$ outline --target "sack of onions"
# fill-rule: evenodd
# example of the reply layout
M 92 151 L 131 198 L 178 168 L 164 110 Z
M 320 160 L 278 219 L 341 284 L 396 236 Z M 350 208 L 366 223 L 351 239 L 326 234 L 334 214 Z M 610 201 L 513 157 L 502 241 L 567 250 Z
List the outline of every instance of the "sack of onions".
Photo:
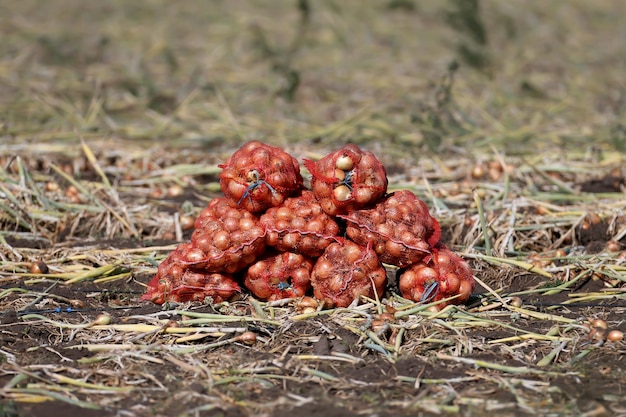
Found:
M 386 271 L 371 248 L 358 245 L 350 241 L 343 239 L 329 245 L 314 265 L 311 275 L 311 284 L 313 288 L 315 297 L 327 307 L 346 307 L 363 295 L 372 298 L 376 296 L 382 297 L 387 280 Z
M 180 260 L 184 258 L 185 251 L 189 249 L 189 243 L 183 243 L 177 250 L 173 252 L 159 265 L 157 273 L 148 284 L 146 292 L 141 298 L 159 304 L 171 301 L 176 302 L 201 301 L 210 296 L 214 302 L 221 302 L 227 300 L 240 291 L 239 285 L 235 282 L 230 274 L 220 273 L 212 273 L 200 270 L 196 270 L 186 265 L 181 264 Z
M 347 221 L 347 234 L 350 239 L 361 245 L 366 245 L 370 243 L 382 262 L 401 267 L 406 267 L 430 255 L 430 248 L 439 241 L 441 233 L 438 221 L 430 215 L 428 207 L 410 191 L 404 190 L 392 193 L 376 204 L 373 208 L 353 211 L 346 215 L 338 215 Z
M 303 182 L 298 161 L 290 155 L 279 148 L 256 141 L 250 141 L 230 156 L 224 164 L 218 166 L 223 169 L 220 175 L 220 186 L 225 196 L 231 199 L 241 207 L 253 213 L 261 212 L 270 207 L 279 205 L 287 197 L 303 187 Z
M 262 300 L 273 300 L 298 297 L 304 296 L 310 287 L 310 276 L 313 265 L 312 259 L 306 256 L 299 254 L 287 252 L 275 253 L 264 256 L 248 267 L 244 275 L 244 284 L 252 293 L 256 297 Z
M 428 263 L 421 261 L 405 269 L 398 270 L 398 282 L 400 291 L 403 297 L 414 301 L 427 303 L 437 301 L 451 297 L 453 298 L 438 305 L 442 307 L 448 304 L 461 304 L 468 300 L 474 289 L 475 284 L 471 268 L 467 262 L 440 243 L 433 250 L 433 254 Z
M 311 187 L 325 212 L 331 215 L 346 213 L 351 210 L 361 208 L 376 201 L 384 195 L 387 189 L 388 182 L 385 169 L 381 162 L 370 152 L 362 150 L 356 145 L 348 144 L 342 148 L 327 155 L 316 162 L 305 160 L 304 164 L 312 175 Z
M 260 225 L 266 229 L 266 243 L 270 246 L 274 247 L 281 251 L 295 252 L 313 257 L 319 257 L 330 243 L 334 241 L 339 232 L 339 227 L 332 217 L 323 211 L 314 194 L 310 191 L 303 191 L 299 196 L 286 199 L 284 203 L 279 206 L 268 209 L 260 218 Z
M 265 232 L 257 217 L 244 209 L 237 207 L 232 201 L 225 198 L 214 198 L 196 219 L 194 231 L 192 235 L 190 245 L 184 252 L 180 262 L 185 265 L 193 266 L 194 268 L 211 272 L 219 272 L 234 273 L 255 261 L 265 251 Z

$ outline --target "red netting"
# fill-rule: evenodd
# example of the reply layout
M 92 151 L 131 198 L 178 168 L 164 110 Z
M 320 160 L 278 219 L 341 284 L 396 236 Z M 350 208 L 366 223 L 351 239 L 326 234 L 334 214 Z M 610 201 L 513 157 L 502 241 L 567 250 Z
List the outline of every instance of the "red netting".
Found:
M 303 181 L 297 160 L 281 149 L 256 141 L 250 141 L 238 150 L 219 167 L 223 169 L 220 175 L 220 186 L 225 196 L 231 199 L 241 207 L 253 213 L 261 212 L 270 207 L 279 205 L 287 197 L 303 187 Z
M 375 297 L 374 288 L 378 297 L 382 297 L 387 280 L 386 271 L 371 248 L 360 246 L 347 240 L 342 240 L 329 245 L 314 266 L 311 276 L 311 281 L 315 297 L 329 307 L 346 307 L 362 295 L 369 297 Z
M 213 272 L 221 272 L 234 273 L 255 261 L 265 250 L 265 232 L 257 217 L 251 213 L 243 209 L 235 207 L 233 202 L 224 198 L 215 198 L 207 206 L 196 220 L 195 227 L 189 247 L 182 255 L 181 263 L 192 266 L 197 269 Z
M 346 215 L 338 216 L 347 220 L 347 234 L 350 239 L 361 245 L 371 244 L 381 261 L 388 264 L 405 267 L 421 260 L 430 254 L 430 248 L 439 241 L 441 233 L 438 221 L 430 215 L 428 207 L 411 192 L 407 190 L 394 192 L 378 203 L 373 208 L 353 211 Z
M 471 268 L 466 261 L 454 253 L 442 244 L 438 244 L 433 250 L 433 254 L 429 262 L 419 262 L 403 270 L 398 270 L 399 280 L 399 288 L 403 297 L 418 302 L 431 302 L 458 295 L 459 296 L 444 303 L 440 306 L 450 304 L 460 304 L 468 300 L 473 290 L 475 285 Z
M 339 232 L 339 227 L 332 217 L 325 213 L 311 191 L 303 191 L 299 196 L 286 199 L 282 205 L 268 209 L 260 218 L 260 223 L 266 230 L 266 243 L 282 251 L 299 253 L 313 257 L 319 257 L 330 243 L 334 241 Z
M 313 266 L 313 262 L 311 258 L 298 254 L 287 252 L 283 252 L 278 254 L 271 254 L 263 257 L 248 267 L 245 273 L 244 284 L 257 298 L 264 300 L 278 300 L 276 299 L 299 297 L 304 296 L 310 287 L 310 276 Z
M 388 182 L 385 169 L 373 153 L 361 150 L 357 145 L 349 144 L 342 148 L 329 154 L 316 162 L 305 160 L 304 164 L 312 175 L 311 186 L 324 211 L 331 215 L 346 213 L 351 210 L 361 208 L 376 201 L 385 194 Z
M 240 288 L 230 274 L 220 273 L 211 273 L 193 268 L 180 263 L 190 245 L 186 243 L 181 245 L 173 252 L 159 265 L 157 273 L 148 284 L 146 292 L 141 298 L 159 304 L 170 301 L 178 302 L 195 301 L 201 301 L 210 296 L 215 303 L 230 299 L 235 293 L 240 292 Z

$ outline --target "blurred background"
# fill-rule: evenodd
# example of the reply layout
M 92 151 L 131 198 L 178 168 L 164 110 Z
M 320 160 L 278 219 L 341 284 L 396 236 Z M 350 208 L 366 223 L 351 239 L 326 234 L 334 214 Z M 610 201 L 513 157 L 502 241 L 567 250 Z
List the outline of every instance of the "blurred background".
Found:
M 33 143 L 33 152 L 43 143 L 77 144 L 77 131 L 87 140 L 119 144 L 130 141 L 147 146 L 232 147 L 253 137 L 289 148 L 327 146 L 351 141 L 365 144 L 374 150 L 384 148 L 393 157 L 417 159 L 423 153 L 474 156 L 497 149 L 509 155 L 565 150 L 569 153 L 620 152 L 626 150 L 626 24 L 626 2 L 618 0 L 571 0 L 566 2 L 514 0 L 390 0 L 368 1 L 246 0 L 182 1 L 148 0 L 139 2 L 63 0 L 54 2 L 25 0 L 0 2 L 0 142 L 8 152 L 11 144 Z

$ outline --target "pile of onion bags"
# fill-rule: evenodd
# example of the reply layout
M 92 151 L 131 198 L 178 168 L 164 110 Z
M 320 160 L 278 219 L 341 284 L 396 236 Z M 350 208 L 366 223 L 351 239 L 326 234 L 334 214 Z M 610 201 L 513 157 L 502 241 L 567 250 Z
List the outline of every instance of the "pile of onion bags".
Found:
M 416 302 L 443 301 L 443 305 L 466 302 L 474 288 L 472 272 L 468 264 L 440 242 L 441 232 L 438 221 L 431 215 L 426 204 L 410 191 L 404 190 L 387 194 L 388 181 L 385 168 L 374 154 L 351 143 L 315 161 L 303 161 L 311 174 L 311 190 L 305 189 L 297 160 L 281 149 L 252 140 L 235 152 L 221 165 L 220 184 L 224 197 L 213 198 L 196 219 L 191 240 L 180 244 L 159 266 L 142 299 L 161 304 L 165 302 L 204 301 L 208 296 L 214 302 L 229 300 L 244 289 L 257 299 L 269 301 L 313 295 L 324 307 L 346 307 L 365 297 L 378 300 L 385 296 L 387 273 L 383 263 L 399 267 L 397 274 L 398 286 L 402 296 Z

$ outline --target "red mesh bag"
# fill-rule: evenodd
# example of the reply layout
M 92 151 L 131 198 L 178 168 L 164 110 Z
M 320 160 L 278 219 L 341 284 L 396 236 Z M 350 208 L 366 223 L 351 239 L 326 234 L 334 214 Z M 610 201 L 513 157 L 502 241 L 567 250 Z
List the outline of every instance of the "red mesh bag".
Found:
M 360 246 L 347 240 L 343 240 L 339 242 L 331 243 L 314 265 L 311 277 L 311 281 L 315 297 L 327 307 L 346 307 L 361 296 L 374 297 L 374 289 L 378 297 L 382 297 L 387 280 L 386 271 L 371 248 Z
M 346 213 L 351 210 L 361 208 L 375 202 L 386 193 L 388 183 L 385 168 L 373 153 L 361 150 L 357 145 L 349 144 L 315 162 L 305 159 L 304 164 L 312 175 L 311 187 L 325 212 L 331 215 Z
M 286 298 L 301 297 L 310 289 L 310 276 L 313 265 L 313 261 L 309 257 L 298 254 L 287 252 L 283 252 L 278 254 L 273 254 L 263 257 L 248 267 L 244 279 L 244 285 L 258 298 L 264 300 L 274 300 Z
M 183 243 L 159 265 L 157 273 L 148 284 L 146 292 L 141 298 L 159 304 L 170 301 L 178 302 L 195 301 L 201 301 L 210 296 L 214 302 L 221 302 L 229 299 L 236 293 L 240 292 L 240 288 L 230 274 L 220 273 L 212 273 L 195 269 L 181 263 L 186 253 L 192 246 L 188 243 Z
M 214 198 L 201 213 L 196 220 L 189 248 L 184 251 L 180 262 L 185 265 L 192 266 L 196 269 L 212 272 L 218 272 L 235 273 L 255 261 L 263 252 L 266 246 L 265 241 L 265 232 L 257 217 L 246 210 L 236 207 L 233 202 L 225 198 Z
M 220 175 L 220 186 L 225 196 L 237 203 L 237 205 L 253 213 L 261 212 L 270 207 L 279 205 L 287 197 L 303 187 L 303 182 L 298 161 L 286 152 L 276 147 L 271 146 L 258 141 L 250 141 L 238 150 L 219 167 L 223 169 Z
M 382 262 L 401 267 L 406 267 L 424 258 L 430 254 L 430 248 L 438 242 L 441 236 L 440 228 L 437 220 L 431 216 L 425 203 L 417 198 L 413 193 L 407 190 L 394 192 L 378 203 L 373 208 L 354 211 L 348 214 L 338 216 L 347 220 L 347 234 L 350 239 L 363 246 L 371 243 L 372 247 Z
M 461 304 L 468 300 L 474 288 L 475 284 L 472 271 L 468 263 L 442 244 L 438 244 L 433 250 L 433 255 L 428 263 L 422 261 L 403 270 L 398 270 L 399 280 L 399 288 L 403 297 L 417 302 L 431 302 L 458 295 L 459 296 L 440 305 L 442 307 L 448 304 Z
M 330 243 L 334 241 L 339 232 L 339 227 L 332 217 L 325 213 L 311 191 L 303 191 L 299 196 L 286 199 L 282 205 L 268 209 L 260 218 L 260 224 L 266 229 L 266 243 L 282 251 L 299 253 L 313 257 L 319 257 Z

